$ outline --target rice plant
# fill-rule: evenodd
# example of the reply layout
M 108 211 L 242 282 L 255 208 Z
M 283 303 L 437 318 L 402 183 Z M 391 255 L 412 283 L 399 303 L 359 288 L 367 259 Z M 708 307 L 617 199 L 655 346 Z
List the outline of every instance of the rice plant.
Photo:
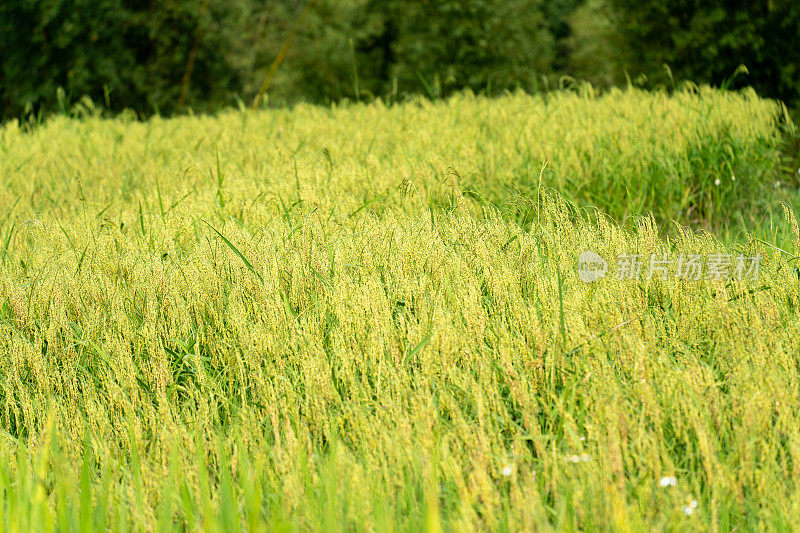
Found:
M 444 101 L 224 112 L 216 116 L 150 120 L 53 118 L 30 132 L 8 123 L 0 132 L 0 522 L 6 530 L 364 530 L 793 529 L 800 526 L 798 390 L 800 235 L 785 189 L 796 186 L 780 151 L 789 127 L 780 105 L 753 95 L 698 88 L 671 95 L 620 90 L 601 96 L 563 92 L 540 97 L 515 94 L 492 100 L 465 94 Z M 601 259 L 640 257 L 643 270 L 584 282 L 581 269 L 587 250 Z M 677 258 L 731 258 L 727 276 L 676 276 Z M 670 258 L 670 271 L 648 276 L 654 258 Z M 737 262 L 745 257 L 749 269 L 736 275 Z

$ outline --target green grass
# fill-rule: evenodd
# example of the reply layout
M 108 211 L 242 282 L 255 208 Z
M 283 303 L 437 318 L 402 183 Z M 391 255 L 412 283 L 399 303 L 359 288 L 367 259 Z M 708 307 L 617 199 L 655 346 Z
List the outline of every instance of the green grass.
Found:
M 7 124 L 0 132 L 0 526 L 9 530 L 269 530 L 794 529 L 800 526 L 800 420 L 796 407 L 800 375 L 800 283 L 798 222 L 780 200 L 794 204 L 795 175 L 782 150 L 792 132 L 780 106 L 749 93 L 725 93 L 702 89 L 669 95 L 631 90 L 600 95 L 566 93 L 486 99 L 465 95 L 441 102 L 275 110 L 149 121 L 55 118 L 29 133 Z M 577 277 L 578 255 L 588 248 L 609 259 L 624 253 L 762 255 L 758 280 L 605 279 L 588 285 Z M 691 516 L 682 510 L 692 498 L 699 503 Z M 678 479 L 675 487 L 659 486 L 665 475 Z

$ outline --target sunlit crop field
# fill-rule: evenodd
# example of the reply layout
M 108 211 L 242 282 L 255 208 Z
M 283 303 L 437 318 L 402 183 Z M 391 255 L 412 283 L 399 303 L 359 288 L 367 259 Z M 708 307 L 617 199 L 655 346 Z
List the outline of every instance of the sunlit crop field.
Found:
M 371 530 L 796 529 L 800 527 L 800 269 L 800 235 L 791 207 L 798 179 L 782 150 L 793 127 L 781 105 L 753 95 L 699 89 L 667 94 L 626 90 L 595 97 L 590 91 L 486 99 L 465 94 L 445 101 L 223 112 L 217 116 L 151 120 L 101 119 L 85 109 L 80 117 L 57 117 L 30 130 L 10 123 L 0 129 L 0 520 L 4 530 L 123 529 L 146 530 Z M 673 258 L 663 276 L 613 271 L 591 283 L 582 280 L 582 253 L 588 250 L 610 262 L 619 257 Z M 731 258 L 725 275 L 678 276 L 680 257 Z M 735 272 L 744 257 L 749 270 Z

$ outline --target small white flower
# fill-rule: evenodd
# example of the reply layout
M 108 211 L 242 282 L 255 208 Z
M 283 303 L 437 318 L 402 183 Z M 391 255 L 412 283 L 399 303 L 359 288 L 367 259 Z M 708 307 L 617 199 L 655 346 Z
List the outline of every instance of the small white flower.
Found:
M 715 186 L 720 186 L 721 184 L 721 180 L 718 178 L 716 178 L 714 182 Z
M 665 476 L 660 479 L 659 485 L 664 488 L 677 485 L 677 480 L 675 477 L 671 476 Z
M 694 499 L 690 496 L 687 504 L 683 507 L 683 511 L 687 516 L 691 516 L 696 509 L 697 509 L 699 505 L 698 501 Z
M 501 473 L 503 476 L 508 477 L 512 475 L 513 469 L 512 465 L 507 465 L 502 468 Z
M 731 177 L 731 181 L 736 181 L 736 177 L 735 174 L 732 174 Z
M 577 440 L 581 441 L 585 441 L 586 439 L 586 437 L 582 436 L 577 438 L 579 439 Z

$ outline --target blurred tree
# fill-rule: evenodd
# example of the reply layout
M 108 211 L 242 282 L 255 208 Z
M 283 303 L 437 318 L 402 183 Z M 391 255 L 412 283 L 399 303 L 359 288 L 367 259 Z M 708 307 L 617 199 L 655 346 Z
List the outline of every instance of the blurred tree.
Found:
M 270 85 L 269 100 L 273 103 L 283 104 L 303 100 L 326 102 L 357 97 L 356 90 L 359 68 L 352 45 L 365 30 L 356 26 L 363 10 L 364 0 L 312 0 L 306 17 L 302 16 L 310 1 L 284 1 L 267 3 L 258 8 L 258 17 L 264 21 L 264 29 L 259 35 L 254 58 L 255 76 L 248 88 L 247 93 L 255 93 L 286 39 L 292 38 L 291 46 L 285 60 Z
M 189 85 L 184 98 L 187 104 L 204 108 L 209 101 L 218 106 L 238 91 L 241 73 L 240 55 L 243 49 L 236 21 L 244 12 L 241 4 L 217 0 L 198 2 L 187 0 L 140 1 L 131 0 L 3 0 L 0 10 L 0 85 L 3 116 L 20 115 L 27 109 L 55 109 L 57 88 L 61 87 L 74 101 L 85 95 L 116 110 L 128 107 L 144 112 L 158 109 L 167 112 L 177 109 L 184 80 Z M 187 67 L 189 56 L 194 58 L 187 78 Z
M 579 5 L 566 16 L 569 29 L 568 34 L 561 42 L 563 62 L 559 65 L 561 71 L 576 78 L 589 81 L 599 87 L 607 87 L 625 83 L 624 70 L 626 64 L 627 48 L 623 35 L 619 32 L 615 19 L 615 14 L 606 0 L 588 0 Z
M 763 0 L 757 1 L 725 0 L 608 0 L 614 8 L 620 31 L 625 37 L 631 53 L 627 66 L 630 71 L 639 70 L 649 75 L 653 81 L 670 82 L 665 76 L 664 64 L 669 65 L 675 77 L 696 81 L 706 81 L 720 85 L 725 83 L 742 63 L 749 69 L 749 76 L 734 81 L 734 86 L 751 85 L 762 95 L 780 98 L 789 101 L 796 100 L 800 93 L 800 3 L 795 0 Z
M 386 77 L 382 80 L 385 86 L 396 81 L 401 92 L 417 92 L 424 91 L 440 94 L 465 88 L 476 90 L 516 88 L 533 89 L 537 75 L 550 71 L 553 58 L 553 38 L 547 30 L 541 0 L 442 0 L 435 2 L 423 0 L 367 0 L 366 9 L 379 33 L 362 42 L 362 52 L 379 55 L 380 72 Z
M 552 59 L 552 40 L 545 24 L 540 0 L 449 0 L 433 2 L 417 0 L 318 0 L 295 38 L 284 66 L 275 78 L 270 91 L 272 102 L 306 99 L 320 101 L 377 96 L 399 96 L 410 93 L 428 92 L 438 95 L 465 88 L 476 90 L 515 88 L 533 88 L 537 75 L 549 71 Z M 275 2 L 264 7 L 265 16 L 268 21 L 264 45 L 257 61 L 264 71 L 296 23 L 303 8 L 303 3 Z
M 399 97 L 412 92 L 443 96 L 460 89 L 489 92 L 518 88 L 536 90 L 542 75 L 567 74 L 605 87 L 625 82 L 625 73 L 648 75 L 651 84 L 673 83 L 662 65 L 669 64 L 676 79 L 723 84 L 742 63 L 748 67 L 750 76 L 737 78 L 734 86 L 752 84 L 761 94 L 791 101 L 800 98 L 800 2 L 794 0 L 475 0 L 295 0 L 0 0 L 0 118 L 67 107 L 85 94 L 115 110 L 131 108 L 143 113 L 170 113 L 181 109 L 212 110 L 233 102 L 237 96 L 249 101 L 257 92 L 284 44 L 292 37 L 287 57 L 270 82 L 268 97 L 272 105 L 299 101 L 328 102 L 344 98 Z M 57 88 L 63 87 L 67 98 L 57 98 Z
M 102 85 L 113 88 L 122 85 L 122 80 L 135 65 L 134 55 L 125 48 L 118 30 L 123 24 L 124 17 L 117 0 L 32 1 L 5 0 L 0 8 L 0 61 L 2 65 L 2 116 L 21 113 L 26 105 L 38 107 L 46 102 L 55 105 L 56 87 L 66 87 L 80 94 L 92 94 L 98 98 L 103 98 Z M 91 8 L 95 17 L 83 17 L 82 11 Z M 94 79 L 103 79 L 102 83 L 94 85 Z
M 575 25 L 571 23 L 570 19 L 573 13 L 585 3 L 585 0 L 550 0 L 542 4 L 542 11 L 547 28 L 554 42 L 554 47 L 553 70 L 557 72 L 561 72 L 568 68 L 569 62 L 569 41 L 575 30 Z

